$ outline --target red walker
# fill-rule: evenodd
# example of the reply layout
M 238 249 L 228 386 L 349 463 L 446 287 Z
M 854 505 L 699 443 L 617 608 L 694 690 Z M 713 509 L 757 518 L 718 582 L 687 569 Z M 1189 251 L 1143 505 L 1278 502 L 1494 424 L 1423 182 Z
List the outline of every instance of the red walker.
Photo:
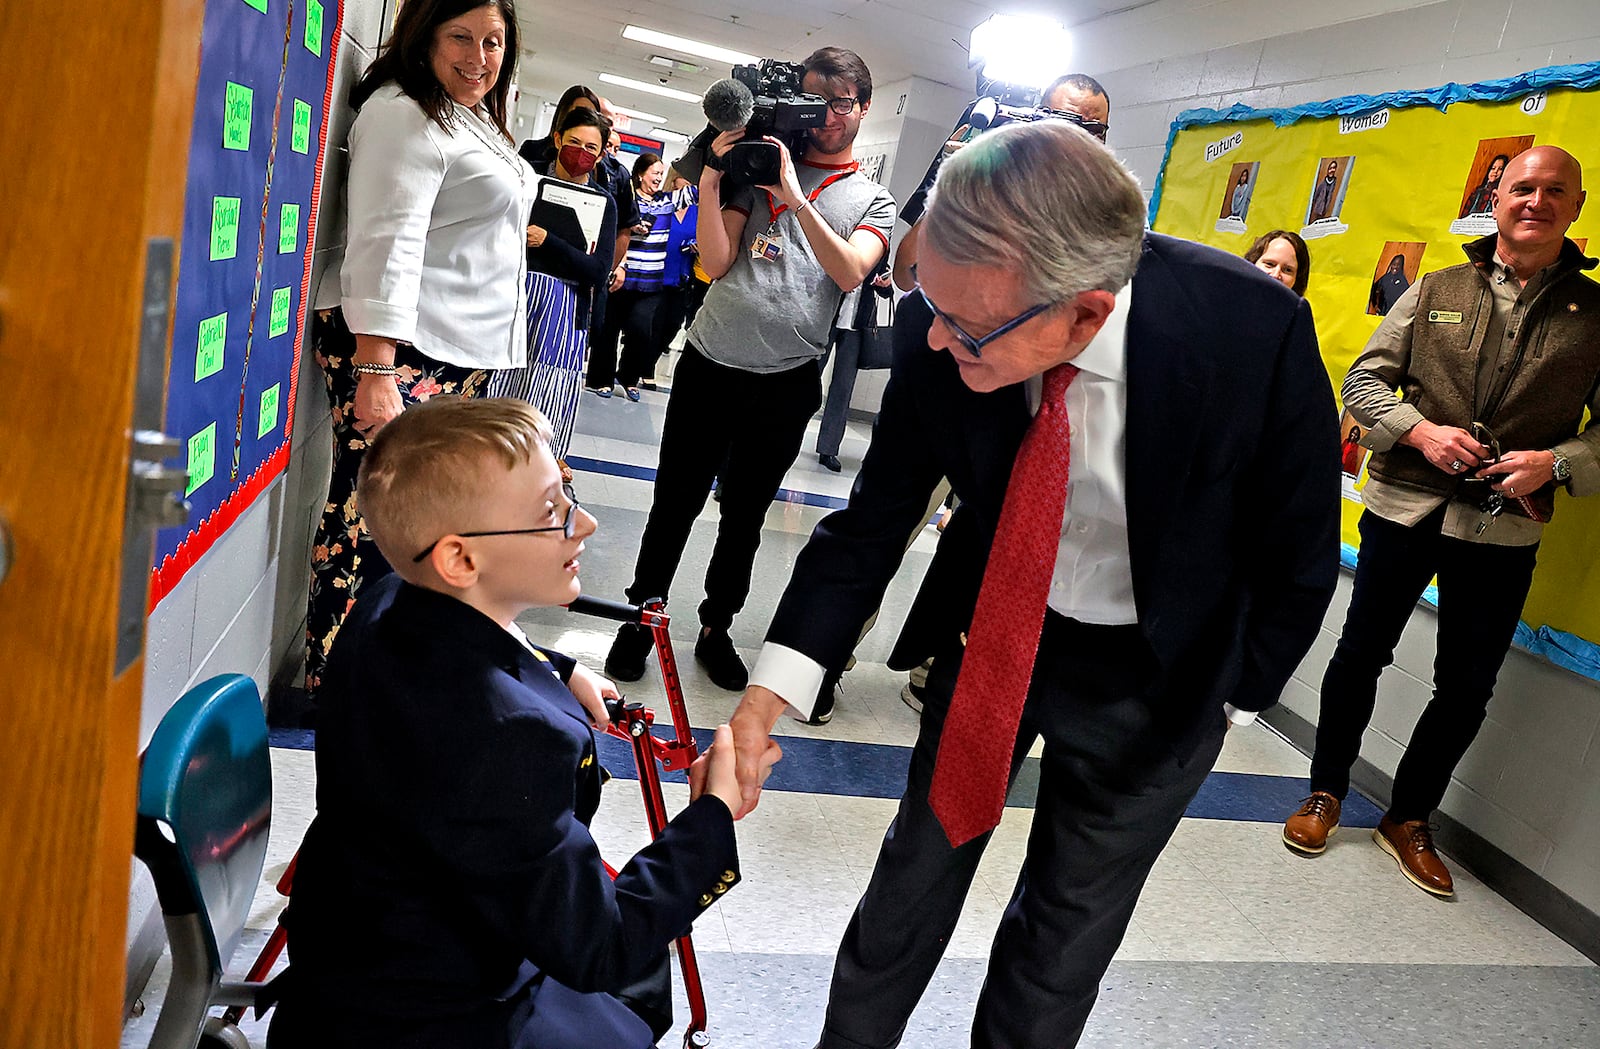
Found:
M 632 743 L 651 838 L 657 837 L 669 822 L 660 781 L 660 770 L 685 771 L 696 760 L 699 751 L 690 730 L 680 679 L 668 631 L 670 621 L 661 601 L 653 600 L 641 606 L 581 596 L 566 607 L 571 611 L 625 623 L 641 624 L 652 631 L 673 724 L 674 738 L 663 739 L 652 732 L 656 712 L 637 703 L 613 703 L 609 734 Z M 674 943 L 691 1015 L 682 1041 L 686 1049 L 704 1049 L 709 1043 L 703 985 L 691 937 L 688 933 Z M 286 933 L 280 921 L 245 977 L 250 982 L 264 981 L 286 944 Z M 275 885 L 277 893 L 286 897 L 290 894 L 297 855 Z M 238 1025 L 246 1007 L 232 1006 L 223 1015 L 224 1024 Z M 607 865 L 614 878 L 616 871 Z

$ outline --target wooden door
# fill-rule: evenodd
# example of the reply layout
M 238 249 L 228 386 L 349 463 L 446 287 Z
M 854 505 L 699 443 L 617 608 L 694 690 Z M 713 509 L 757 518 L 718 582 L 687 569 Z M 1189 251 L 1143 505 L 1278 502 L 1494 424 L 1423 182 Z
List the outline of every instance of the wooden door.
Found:
M 143 662 L 137 626 L 131 660 L 116 658 L 117 617 L 136 372 L 145 309 L 146 256 L 153 242 L 178 242 L 203 0 L 127 0 L 91 5 L 0 1 L 0 69 L 6 70 L 0 117 L 0 513 L 12 536 L 13 565 L 0 584 L 0 1047 L 115 1047 L 119 1040 Z M 151 317 L 159 339 L 162 310 L 159 294 Z

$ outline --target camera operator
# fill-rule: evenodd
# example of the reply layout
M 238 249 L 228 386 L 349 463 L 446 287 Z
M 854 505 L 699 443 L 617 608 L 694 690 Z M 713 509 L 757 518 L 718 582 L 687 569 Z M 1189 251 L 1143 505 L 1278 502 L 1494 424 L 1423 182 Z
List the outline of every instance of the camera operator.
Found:
M 798 164 L 778 140 L 780 175 L 774 185 L 741 187 L 724 195 L 724 174 L 709 163 L 701 175 L 697 244 L 705 271 L 715 281 L 692 328 L 675 376 L 663 428 L 653 499 L 627 598 L 636 603 L 666 597 L 693 524 L 718 477 L 721 521 L 706 576 L 696 655 L 715 685 L 742 691 L 748 673 L 727 632 L 747 596 L 766 511 L 801 448 L 805 427 L 821 402 L 820 368 L 841 299 L 868 276 L 887 251 L 895 207 L 889 192 L 856 171 L 852 145 L 871 102 L 872 81 L 865 63 L 849 49 L 821 48 L 804 61 L 800 89 L 827 102 L 826 122 L 809 130 Z M 620 630 L 607 658 L 606 672 L 618 680 L 638 681 L 653 643 L 649 631 L 629 624 Z M 720 161 L 744 135 L 743 129 L 718 134 L 711 149 Z
M 1081 73 L 1072 73 L 1058 77 L 1041 94 L 1040 106 L 1078 125 L 1103 143 L 1109 131 L 1110 102 L 1108 94 L 1102 85 L 1092 77 Z M 950 139 L 932 161 L 922 183 L 902 208 L 900 218 L 911 227 L 901 239 L 895 253 L 893 268 L 893 282 L 901 291 L 910 291 L 915 284 L 910 274 L 917 261 L 919 228 L 927 196 L 944 161 L 965 144 L 973 112 L 980 100 L 967 107 Z

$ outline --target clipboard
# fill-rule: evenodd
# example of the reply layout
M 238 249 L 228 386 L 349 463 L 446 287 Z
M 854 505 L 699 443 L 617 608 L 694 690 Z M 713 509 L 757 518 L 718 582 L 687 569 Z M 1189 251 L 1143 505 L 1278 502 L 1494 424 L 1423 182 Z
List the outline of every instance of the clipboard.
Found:
M 558 238 L 587 254 L 593 254 L 597 248 L 603 225 L 609 195 L 603 191 L 586 186 L 571 184 L 551 176 L 540 176 L 528 222 L 542 227 L 550 235 Z

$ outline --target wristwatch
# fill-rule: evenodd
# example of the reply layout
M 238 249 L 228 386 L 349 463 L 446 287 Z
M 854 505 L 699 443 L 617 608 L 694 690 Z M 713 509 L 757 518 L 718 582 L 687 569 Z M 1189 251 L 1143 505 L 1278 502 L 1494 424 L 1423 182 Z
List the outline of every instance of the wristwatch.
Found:
M 1570 460 L 1559 452 L 1552 451 L 1553 458 L 1552 469 L 1552 478 L 1556 484 L 1565 484 L 1570 480 L 1571 476 Z

